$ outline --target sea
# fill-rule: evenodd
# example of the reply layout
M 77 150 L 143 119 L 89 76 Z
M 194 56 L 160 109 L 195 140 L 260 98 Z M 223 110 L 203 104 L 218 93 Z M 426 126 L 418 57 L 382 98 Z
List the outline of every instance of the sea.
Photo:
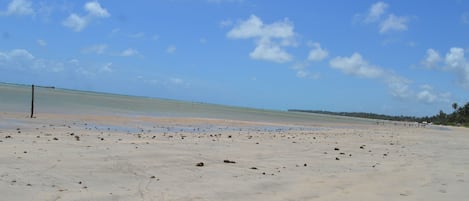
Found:
M 42 87 L 36 86 L 34 89 L 34 112 L 36 116 L 42 113 L 77 114 L 105 115 L 138 116 L 167 117 L 213 118 L 233 120 L 277 122 L 286 123 L 311 123 L 318 122 L 355 123 L 374 124 L 376 120 L 348 117 L 319 114 L 273 110 L 228 106 L 223 105 L 156 98 L 142 97 L 103 93 L 63 89 L 52 87 Z M 26 115 L 30 114 L 32 98 L 32 89 L 31 85 L 23 85 L 0 83 L 0 112 L 20 112 Z

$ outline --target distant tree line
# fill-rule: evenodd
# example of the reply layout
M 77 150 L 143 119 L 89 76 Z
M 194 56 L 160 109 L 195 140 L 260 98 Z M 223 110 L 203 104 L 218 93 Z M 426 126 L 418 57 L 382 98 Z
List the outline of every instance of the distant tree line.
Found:
M 442 110 L 437 114 L 433 116 L 418 117 L 412 116 L 397 116 L 378 114 L 373 113 L 355 112 L 335 112 L 314 110 L 310 110 L 290 109 L 287 111 L 296 112 L 301 112 L 314 113 L 334 115 L 354 117 L 374 119 L 383 120 L 400 121 L 415 122 L 426 122 L 435 124 L 444 125 L 464 126 L 469 127 L 469 102 L 461 107 L 456 103 L 452 103 L 453 112 L 449 114 L 444 113 Z

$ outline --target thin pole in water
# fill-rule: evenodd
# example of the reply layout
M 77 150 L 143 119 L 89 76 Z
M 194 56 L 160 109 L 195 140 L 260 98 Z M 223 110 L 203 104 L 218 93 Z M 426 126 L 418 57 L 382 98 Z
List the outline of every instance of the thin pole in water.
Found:
M 30 118 L 33 118 L 34 112 L 34 88 L 35 88 L 33 84 L 32 86 L 32 94 L 31 98 L 32 96 L 31 103 L 31 114 Z

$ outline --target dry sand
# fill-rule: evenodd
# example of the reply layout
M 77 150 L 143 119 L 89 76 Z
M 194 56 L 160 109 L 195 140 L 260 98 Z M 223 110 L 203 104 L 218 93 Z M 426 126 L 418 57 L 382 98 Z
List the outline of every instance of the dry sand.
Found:
M 199 200 L 224 201 L 241 200 L 467 200 L 469 196 L 469 129 L 449 127 L 412 128 L 392 125 L 341 124 L 313 122 L 309 125 L 303 125 L 207 119 L 132 117 L 42 114 L 37 119 L 27 119 L 25 114 L 9 113 L 0 113 L 0 200 Z

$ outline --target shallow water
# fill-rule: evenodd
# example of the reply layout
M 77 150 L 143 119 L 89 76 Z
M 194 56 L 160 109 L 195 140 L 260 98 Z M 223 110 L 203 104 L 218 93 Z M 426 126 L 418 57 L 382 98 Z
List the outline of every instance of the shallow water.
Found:
M 122 115 L 131 117 L 142 115 L 160 117 L 184 117 L 215 118 L 252 121 L 287 122 L 296 122 L 300 123 L 311 122 L 319 122 L 370 123 L 374 123 L 374 120 L 317 114 L 302 113 L 235 107 L 210 104 L 151 98 L 100 93 L 35 87 L 35 112 L 38 116 L 42 113 L 90 114 Z M 6 84 L 0 84 L 0 111 L 15 112 L 23 112 L 29 115 L 31 100 L 31 86 Z

